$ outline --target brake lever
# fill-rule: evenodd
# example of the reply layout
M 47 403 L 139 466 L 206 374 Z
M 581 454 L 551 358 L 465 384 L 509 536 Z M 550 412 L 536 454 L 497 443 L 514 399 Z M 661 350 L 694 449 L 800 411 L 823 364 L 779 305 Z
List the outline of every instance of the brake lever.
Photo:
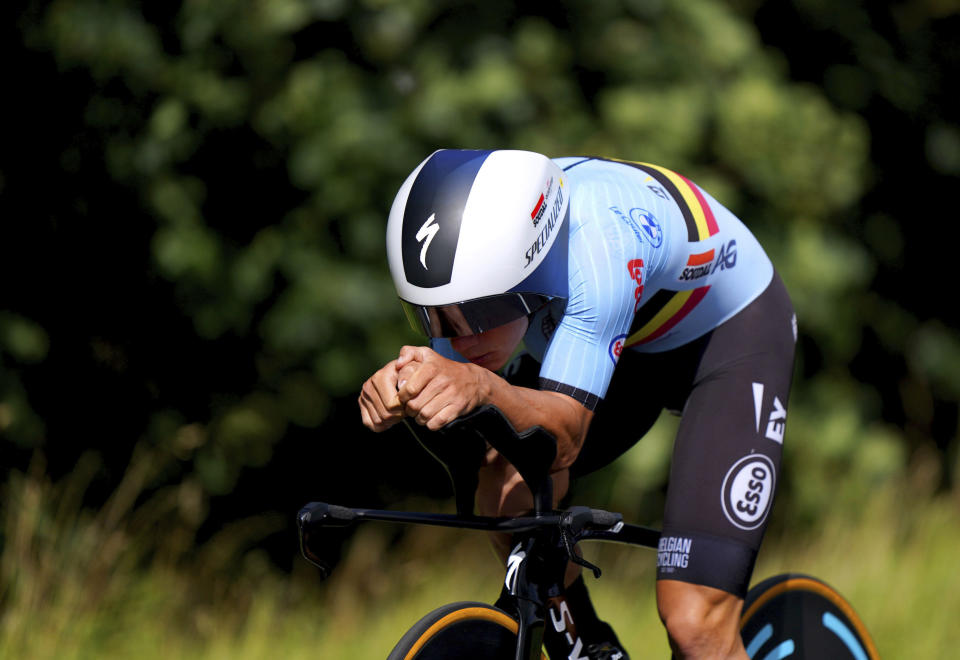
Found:
M 576 506 L 570 508 L 561 515 L 559 523 L 561 538 L 568 555 L 570 561 L 578 565 L 589 569 L 593 572 L 595 579 L 599 579 L 602 573 L 600 568 L 586 560 L 575 551 L 576 537 L 592 519 L 591 509 L 581 506 Z
M 311 564 L 320 570 L 321 579 L 326 579 L 332 573 L 333 567 L 328 561 L 313 551 L 310 536 L 319 529 L 327 527 L 344 527 L 352 525 L 355 521 L 356 515 L 354 511 L 346 507 L 319 502 L 310 502 L 299 510 L 297 517 L 298 532 L 301 555 Z
M 602 527 L 614 527 L 622 524 L 622 514 L 581 506 L 575 506 L 566 510 L 560 517 L 559 524 L 562 539 L 570 560 L 576 564 L 590 569 L 596 578 L 601 577 L 601 569 L 583 558 L 575 552 L 574 546 L 579 539 L 577 538 L 582 531 L 589 526 Z
M 593 572 L 595 579 L 600 579 L 602 572 L 599 567 L 585 559 L 574 550 L 575 542 L 571 542 L 571 536 L 568 530 L 561 524 L 560 528 L 561 532 L 561 537 L 568 555 L 569 560 L 578 565 L 589 569 Z

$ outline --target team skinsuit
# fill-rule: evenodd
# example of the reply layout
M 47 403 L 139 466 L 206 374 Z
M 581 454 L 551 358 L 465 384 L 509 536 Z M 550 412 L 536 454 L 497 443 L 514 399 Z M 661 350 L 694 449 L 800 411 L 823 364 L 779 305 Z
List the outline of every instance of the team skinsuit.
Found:
M 658 559 L 658 579 L 679 580 L 720 589 L 744 597 L 771 506 L 779 469 L 796 340 L 796 319 L 785 288 L 757 240 L 738 218 L 690 180 L 657 165 L 577 157 L 552 159 L 563 174 L 543 182 L 544 194 L 529 209 L 539 233 L 526 252 L 528 261 L 551 240 L 567 240 L 566 293 L 533 312 L 524 340 L 525 352 L 502 370 L 510 383 L 567 394 L 595 413 L 582 450 L 570 471 L 575 477 L 605 466 L 644 436 L 664 409 L 682 413 L 674 447 Z M 461 361 L 446 338 L 433 337 L 430 345 L 441 355 Z M 566 217 L 551 215 L 565 195 L 569 198 Z M 555 239 L 548 234 L 566 231 L 566 235 Z

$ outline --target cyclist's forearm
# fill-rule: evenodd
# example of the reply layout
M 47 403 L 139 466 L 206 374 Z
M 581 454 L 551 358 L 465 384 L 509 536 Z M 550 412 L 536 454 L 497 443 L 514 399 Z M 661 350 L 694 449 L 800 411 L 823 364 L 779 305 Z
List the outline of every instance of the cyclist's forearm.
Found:
M 543 391 L 514 386 L 492 372 L 486 371 L 486 383 L 484 399 L 481 403 L 487 403 L 497 406 L 508 418 L 518 431 L 523 431 L 538 424 L 557 438 L 558 453 L 552 470 L 559 470 L 570 466 L 580 452 L 593 413 L 571 397 L 557 392 Z
M 407 367 L 413 365 L 397 392 L 398 400 L 406 415 L 433 431 L 484 404 L 496 405 L 507 417 L 519 432 L 534 426 L 541 426 L 557 438 L 558 454 L 552 469 L 559 470 L 569 466 L 577 457 L 593 413 L 571 397 L 556 392 L 542 391 L 514 386 L 488 369 L 472 363 L 461 363 L 448 360 L 426 347 L 403 347 L 397 360 L 401 373 L 407 374 Z

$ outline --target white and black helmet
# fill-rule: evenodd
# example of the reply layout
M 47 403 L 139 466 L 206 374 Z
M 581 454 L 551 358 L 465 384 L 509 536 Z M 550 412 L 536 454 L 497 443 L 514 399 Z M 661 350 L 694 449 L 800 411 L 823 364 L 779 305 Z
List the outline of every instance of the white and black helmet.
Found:
M 537 153 L 511 150 L 480 151 L 468 150 L 437 150 L 421 163 L 403 183 L 393 202 L 387 228 L 387 255 L 393 282 L 413 328 L 435 338 L 477 334 L 534 312 L 552 300 L 568 297 L 567 275 L 569 194 L 563 171 L 547 157 Z

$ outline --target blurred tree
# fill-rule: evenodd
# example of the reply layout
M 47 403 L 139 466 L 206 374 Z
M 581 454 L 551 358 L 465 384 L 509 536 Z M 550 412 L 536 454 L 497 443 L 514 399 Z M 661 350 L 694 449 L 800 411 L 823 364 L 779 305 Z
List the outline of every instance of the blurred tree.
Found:
M 486 3 L 368 0 L 205 0 L 147 5 L 127 1 L 56 0 L 6 8 L 11 41 L 25 44 L 13 76 L 16 98 L 2 161 L 2 266 L 6 287 L 0 320 L 0 425 L 9 466 L 24 460 L 24 447 L 41 447 L 52 456 L 51 469 L 65 472 L 83 447 L 99 448 L 108 458 L 108 473 L 125 465 L 137 437 L 174 448 L 182 471 L 201 482 L 208 496 L 232 493 L 231 502 L 290 510 L 309 496 L 377 500 L 438 474 L 400 431 L 380 438 L 360 431 L 353 398 L 364 378 L 413 337 L 396 302 L 384 261 L 383 228 L 394 191 L 417 162 L 437 147 L 525 147 L 553 155 L 592 154 L 656 162 L 687 173 L 742 216 L 766 245 L 793 294 L 800 319 L 802 356 L 791 418 L 790 460 L 802 467 L 805 489 L 796 510 L 813 514 L 824 504 L 814 492 L 839 474 L 857 475 L 845 497 L 852 502 L 902 467 L 902 439 L 888 424 L 914 427 L 912 446 L 933 434 L 944 448 L 956 435 L 956 415 L 939 429 L 944 400 L 956 400 L 958 339 L 953 318 L 913 293 L 935 281 L 922 249 L 908 247 L 920 231 L 914 201 L 927 195 L 917 172 L 903 173 L 897 145 L 884 138 L 899 117 L 915 139 L 902 148 L 947 177 L 955 176 L 960 157 L 954 102 L 941 92 L 956 53 L 945 48 L 953 18 L 939 16 L 935 5 L 870 10 L 817 3 L 724 3 L 719 0 Z M 666 452 L 617 467 L 653 491 L 661 486 Z M 898 42 L 872 20 L 880 15 L 905 31 Z M 910 26 L 920 26 L 924 36 L 906 39 Z
M 960 364 L 960 316 L 938 285 L 949 271 L 958 230 L 940 216 L 950 205 L 960 169 L 960 103 L 948 90 L 960 67 L 960 52 L 955 41 L 960 25 L 956 2 L 826 3 L 815 0 L 799 0 L 793 3 L 757 3 L 757 23 L 764 40 L 784 51 L 791 78 L 816 85 L 835 107 L 857 112 L 871 125 L 870 180 L 857 205 L 841 219 L 844 233 L 861 245 L 874 265 L 860 295 L 849 306 L 856 318 L 856 354 L 849 362 L 850 373 L 860 384 L 867 417 L 884 420 L 903 432 L 905 456 L 920 475 L 934 475 L 925 489 L 952 487 L 957 470 Z

